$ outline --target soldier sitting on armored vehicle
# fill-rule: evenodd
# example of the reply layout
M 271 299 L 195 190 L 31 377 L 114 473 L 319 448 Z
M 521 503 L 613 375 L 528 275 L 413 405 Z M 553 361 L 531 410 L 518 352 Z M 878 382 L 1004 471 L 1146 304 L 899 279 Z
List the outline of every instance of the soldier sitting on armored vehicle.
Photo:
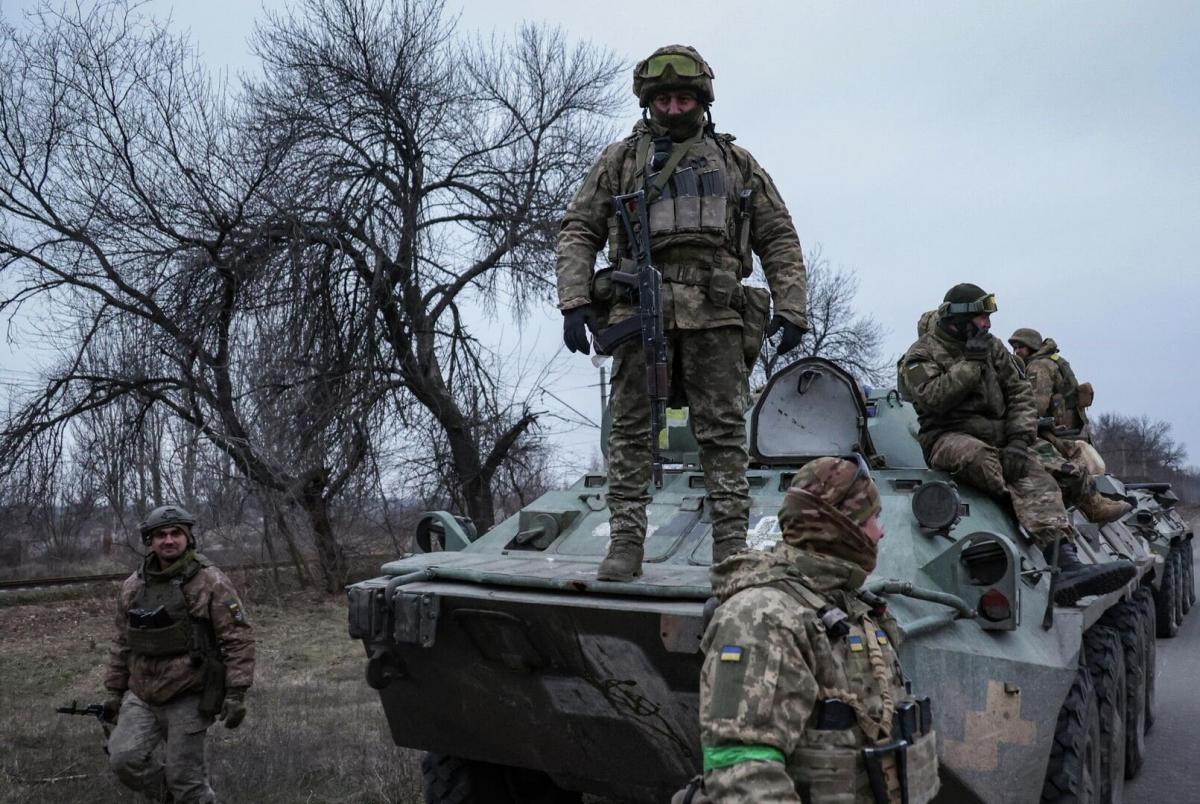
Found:
M 1009 498 L 1021 525 L 1052 564 L 1056 553 L 1060 572 L 1053 597 L 1058 605 L 1071 605 L 1081 597 L 1117 590 L 1137 573 L 1132 563 L 1123 560 L 1096 565 L 1080 563 L 1073 544 L 1075 534 L 1056 482 L 1044 468 L 1032 448 L 1037 440 L 1037 423 L 1032 390 L 1019 365 L 1000 340 L 990 334 L 990 315 L 997 310 L 994 296 L 975 285 L 963 283 L 948 290 L 939 308 L 937 326 L 914 343 L 903 358 L 904 380 L 918 414 L 919 440 L 929 466 L 948 472 L 1000 499 Z
M 720 565 L 713 573 L 715 593 L 722 602 L 702 641 L 706 656 L 701 677 L 701 740 L 703 747 L 705 796 L 714 801 L 795 802 L 928 802 L 938 791 L 937 759 L 928 698 L 916 701 L 906 689 L 897 654 L 899 629 L 879 599 L 859 591 L 874 567 L 882 534 L 880 494 L 864 462 L 827 457 L 808 462 L 796 474 L 779 515 L 782 538 L 768 552 L 748 551 Z

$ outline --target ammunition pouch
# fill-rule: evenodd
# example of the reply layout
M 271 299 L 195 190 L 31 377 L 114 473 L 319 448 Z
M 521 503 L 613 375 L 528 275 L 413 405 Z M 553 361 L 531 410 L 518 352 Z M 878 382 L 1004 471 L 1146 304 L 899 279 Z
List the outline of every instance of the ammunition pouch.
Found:
M 764 288 L 749 286 L 741 286 L 744 299 L 742 336 L 743 356 L 748 370 L 753 367 L 761 351 L 765 335 L 765 330 L 770 316 L 771 300 L 769 291 Z
M 158 657 L 177 655 L 189 652 L 192 646 L 191 627 L 187 619 L 173 620 L 164 607 L 160 606 L 152 611 L 146 609 L 136 608 L 129 611 L 129 624 L 127 630 L 127 639 L 131 652 L 136 655 Z
M 1090 407 L 1093 403 L 1094 399 L 1094 390 L 1089 381 L 1079 385 L 1076 391 L 1077 403 L 1078 407 L 1082 409 Z

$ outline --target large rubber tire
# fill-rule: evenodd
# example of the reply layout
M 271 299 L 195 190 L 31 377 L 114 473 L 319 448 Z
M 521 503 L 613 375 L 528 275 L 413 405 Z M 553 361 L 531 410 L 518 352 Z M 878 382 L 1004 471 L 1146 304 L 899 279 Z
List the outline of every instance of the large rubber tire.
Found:
M 1175 552 L 1170 552 L 1165 563 L 1161 586 L 1154 593 L 1156 624 L 1156 635 L 1161 638 L 1173 638 L 1177 632 L 1179 623 L 1176 618 L 1178 589 L 1177 583 L 1178 577 L 1175 571 L 1176 562 L 1174 560 Z
M 1125 655 L 1119 636 L 1115 630 L 1101 626 L 1090 628 L 1085 635 L 1085 648 L 1087 668 L 1092 680 L 1099 708 L 1103 749 L 1102 758 L 1101 801 L 1105 804 L 1122 804 L 1125 775 L 1125 734 L 1127 711 L 1127 697 Z
M 1103 752 L 1100 713 L 1090 675 L 1085 668 L 1080 668 L 1059 712 L 1041 800 L 1061 804 L 1098 804 L 1101 800 L 1102 758 Z
M 1186 570 L 1185 570 L 1182 550 L 1177 545 L 1170 554 L 1174 562 L 1174 569 L 1176 577 L 1176 605 L 1175 612 L 1177 625 L 1182 625 L 1186 610 L 1185 601 L 1187 597 L 1186 586 Z
M 545 774 L 520 768 L 513 768 L 427 752 L 422 760 L 425 804 L 579 804 L 582 800 L 581 794 L 562 790 Z
M 1146 686 L 1146 649 L 1144 643 L 1147 638 L 1145 625 L 1139 604 L 1127 600 L 1111 608 L 1101 621 L 1101 625 L 1112 628 L 1118 635 L 1124 652 L 1126 689 L 1125 750 L 1125 779 L 1133 779 L 1138 773 L 1145 762 L 1145 720 L 1147 699 Z
M 1133 599 L 1142 618 L 1143 630 L 1143 648 L 1144 652 L 1143 665 L 1146 669 L 1145 722 L 1145 732 L 1149 732 L 1154 723 L 1155 711 L 1157 666 L 1156 661 L 1157 645 L 1156 636 L 1156 606 L 1152 592 L 1148 587 L 1142 586 L 1135 593 Z
M 1194 553 L 1193 546 L 1193 542 L 1190 538 L 1184 542 L 1184 547 L 1183 554 L 1186 580 L 1185 585 L 1187 605 L 1188 610 L 1196 601 Z

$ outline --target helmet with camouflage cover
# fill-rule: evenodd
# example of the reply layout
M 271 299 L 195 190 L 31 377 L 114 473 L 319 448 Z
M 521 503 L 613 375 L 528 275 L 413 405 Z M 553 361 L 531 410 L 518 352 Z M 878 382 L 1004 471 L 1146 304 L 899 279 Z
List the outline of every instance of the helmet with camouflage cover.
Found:
M 189 546 L 195 546 L 195 541 L 192 530 L 195 523 L 194 517 L 182 507 L 175 505 L 164 505 L 155 508 L 148 513 L 145 518 L 139 525 L 140 534 L 144 545 L 150 544 L 152 534 L 161 528 L 173 525 L 181 527 L 187 534 Z
M 1035 352 L 1042 347 L 1044 340 L 1038 331 L 1031 328 L 1018 328 L 1009 339 L 1009 343 L 1014 347 L 1021 346 L 1025 346 Z
M 881 497 L 864 460 L 858 455 L 854 461 L 835 457 L 823 457 L 808 462 L 796 473 L 779 514 L 779 523 L 783 540 L 796 547 L 847 560 L 859 565 L 868 573 L 874 568 L 877 554 L 877 544 L 865 534 L 863 527 L 881 511 Z
M 714 102 L 713 80 L 715 76 L 711 68 L 694 48 L 684 45 L 668 45 L 657 50 L 634 67 L 633 90 L 643 108 L 649 106 L 652 96 L 662 92 L 688 90 L 694 92 L 702 105 L 706 106 Z

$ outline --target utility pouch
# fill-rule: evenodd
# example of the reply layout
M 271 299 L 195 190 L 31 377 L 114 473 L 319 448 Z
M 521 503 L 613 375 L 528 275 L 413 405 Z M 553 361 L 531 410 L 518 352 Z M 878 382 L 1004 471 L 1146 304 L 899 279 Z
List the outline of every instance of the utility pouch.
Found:
M 1077 401 L 1079 408 L 1088 408 L 1093 404 L 1094 398 L 1094 390 L 1089 381 L 1079 385 L 1076 391 Z
M 700 217 L 701 227 L 706 230 L 715 230 L 727 233 L 727 199 L 723 196 L 701 196 L 701 206 Z
M 675 216 L 676 232 L 694 232 L 701 229 L 701 197 L 693 195 L 694 196 L 679 196 L 674 199 L 675 205 Z
M 650 204 L 648 212 L 650 232 L 652 236 L 670 234 L 676 231 L 676 199 L 668 197 L 661 197 Z
M 190 628 L 188 622 L 177 622 L 165 627 L 149 628 L 131 627 L 127 629 L 127 639 L 131 652 L 137 655 L 155 657 L 178 655 L 189 652 L 190 646 Z
M 904 800 L 911 804 L 927 804 L 936 796 L 940 789 L 936 748 L 936 734 L 931 730 L 907 747 L 905 753 L 907 787 Z
M 742 312 L 743 327 L 742 334 L 743 355 L 747 368 L 752 368 L 757 360 L 761 351 L 770 311 L 770 292 L 764 288 L 748 286 L 742 286 L 744 305 Z
M 863 774 L 858 737 L 853 729 L 839 730 L 806 730 L 804 744 L 795 751 L 795 762 L 788 764 L 796 769 L 795 781 L 800 798 L 806 804 L 855 804 L 860 800 L 857 794 L 863 780 Z
M 203 677 L 204 681 L 199 704 L 199 713 L 206 717 L 215 717 L 222 709 L 226 693 L 224 664 L 214 653 L 207 653 L 203 659 Z
M 614 268 L 610 266 L 599 270 L 594 273 L 591 280 L 590 297 L 593 302 L 605 305 L 611 304 L 616 296 L 616 288 L 612 276 Z
M 707 296 L 710 302 L 719 308 L 728 308 L 733 306 L 734 296 L 741 282 L 730 272 L 714 268 L 710 274 L 707 289 Z

